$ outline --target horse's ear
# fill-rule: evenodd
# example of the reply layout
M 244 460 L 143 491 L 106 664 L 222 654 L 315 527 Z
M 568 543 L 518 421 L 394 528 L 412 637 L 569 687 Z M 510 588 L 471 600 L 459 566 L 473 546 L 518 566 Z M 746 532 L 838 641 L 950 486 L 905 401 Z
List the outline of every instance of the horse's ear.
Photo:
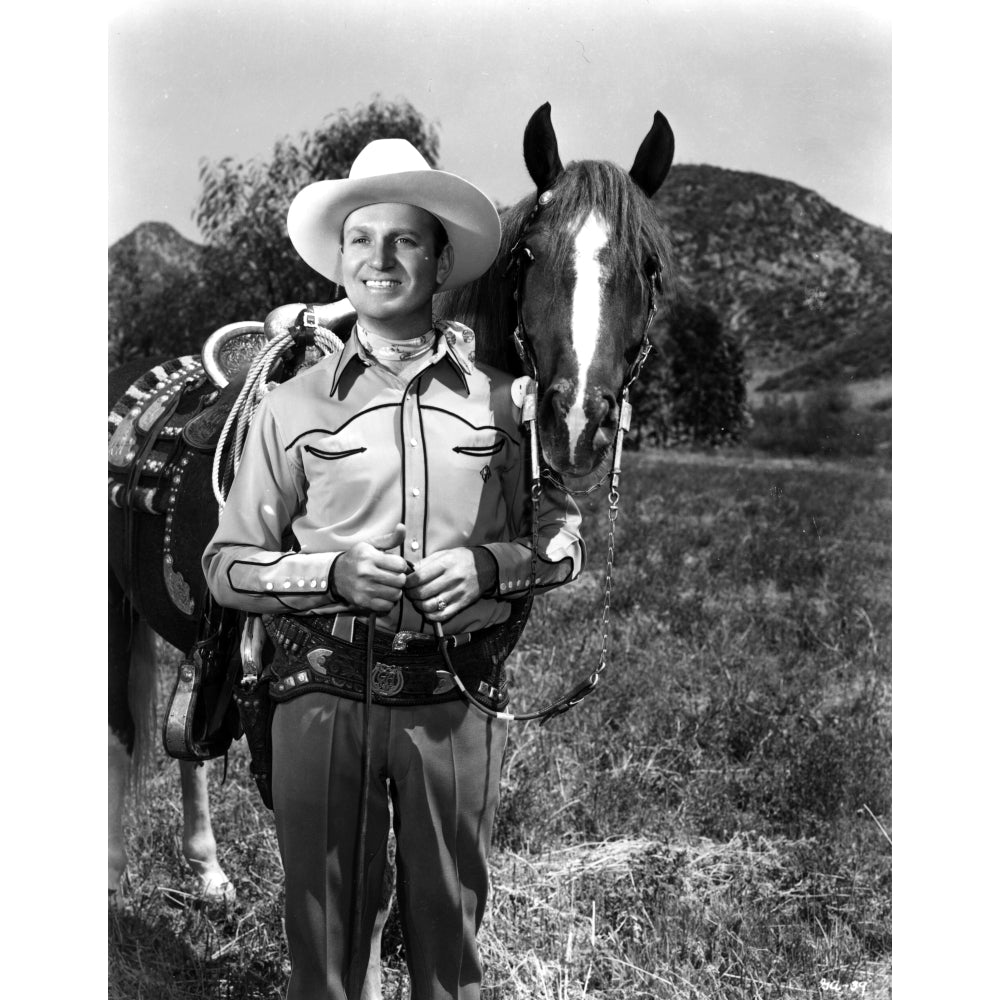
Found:
M 671 166 L 675 149 L 674 134 L 665 116 L 658 109 L 654 115 L 653 125 L 641 144 L 630 172 L 631 177 L 650 198 L 655 194 L 665 179 Z
M 547 102 L 534 112 L 526 127 L 524 135 L 524 157 L 527 168 L 539 194 L 551 187 L 563 169 L 559 155 L 556 137 L 551 122 L 551 105 Z

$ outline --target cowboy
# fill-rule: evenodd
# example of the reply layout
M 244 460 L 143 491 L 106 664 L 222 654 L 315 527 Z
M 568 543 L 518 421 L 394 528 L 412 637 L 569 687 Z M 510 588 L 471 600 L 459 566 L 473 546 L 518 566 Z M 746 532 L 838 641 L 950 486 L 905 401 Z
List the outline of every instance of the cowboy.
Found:
M 291 960 L 288 1000 L 349 997 L 348 968 L 365 968 L 385 864 L 391 802 L 397 845 L 397 895 L 414 1000 L 479 997 L 482 971 L 476 941 L 486 902 L 489 849 L 507 733 L 504 661 L 524 624 L 523 598 L 576 578 L 584 561 L 579 512 L 569 496 L 546 487 L 533 507 L 514 377 L 476 361 L 473 330 L 432 313 L 433 294 L 473 281 L 490 267 L 499 249 L 501 223 L 489 198 L 464 179 L 432 168 L 405 139 L 372 141 L 358 156 L 347 179 L 314 182 L 297 194 L 288 213 L 288 235 L 299 254 L 316 271 L 344 287 L 358 318 L 344 348 L 265 394 L 253 418 L 239 468 L 202 564 L 213 595 L 221 604 L 261 614 L 273 646 L 273 805 L 286 883 L 286 929 Z M 442 634 L 451 658 L 445 662 L 434 632 Z

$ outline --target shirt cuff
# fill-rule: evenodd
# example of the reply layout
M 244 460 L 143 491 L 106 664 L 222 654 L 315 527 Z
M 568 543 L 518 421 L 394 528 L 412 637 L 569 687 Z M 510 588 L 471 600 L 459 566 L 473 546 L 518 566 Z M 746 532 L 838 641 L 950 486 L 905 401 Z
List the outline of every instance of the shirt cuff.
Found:
M 334 572 L 337 561 L 343 553 L 337 553 L 330 565 L 329 573 L 327 578 L 326 591 L 330 596 L 334 603 L 348 603 L 344 597 L 336 589 L 334 579 Z

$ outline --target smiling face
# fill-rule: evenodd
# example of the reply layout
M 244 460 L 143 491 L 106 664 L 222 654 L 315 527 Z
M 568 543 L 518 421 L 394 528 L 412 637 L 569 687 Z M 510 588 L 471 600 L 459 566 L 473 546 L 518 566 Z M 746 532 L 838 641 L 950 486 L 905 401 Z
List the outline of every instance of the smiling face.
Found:
M 345 219 L 341 250 L 343 257 L 343 281 L 347 296 L 357 311 L 359 321 L 370 331 L 390 339 L 408 339 L 426 332 L 431 326 L 431 303 L 434 292 L 450 273 L 453 262 L 452 247 L 446 244 L 438 253 L 440 222 L 422 208 L 403 204 L 381 203 L 361 207 Z

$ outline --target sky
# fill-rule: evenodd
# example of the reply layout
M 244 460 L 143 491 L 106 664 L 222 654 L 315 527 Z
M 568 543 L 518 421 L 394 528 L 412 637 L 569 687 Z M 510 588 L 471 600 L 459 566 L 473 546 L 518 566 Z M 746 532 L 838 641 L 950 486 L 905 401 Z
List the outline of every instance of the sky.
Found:
M 770 175 L 808 187 L 851 215 L 891 230 L 891 31 L 888 1 L 817 0 L 813 2 L 634 0 L 504 0 L 406 0 L 294 0 L 281 4 L 227 0 L 120 0 L 108 9 L 108 243 L 112 243 L 144 221 L 166 221 L 191 240 L 200 238 L 191 214 L 199 196 L 199 160 L 269 158 L 275 140 L 317 130 L 326 116 L 367 103 L 377 94 L 388 100 L 404 98 L 440 130 L 439 166 L 468 178 L 503 206 L 531 190 L 520 152 L 524 126 L 534 110 L 548 100 L 563 161 L 599 157 L 629 166 L 658 109 L 668 117 L 677 138 L 676 163 L 701 163 Z

